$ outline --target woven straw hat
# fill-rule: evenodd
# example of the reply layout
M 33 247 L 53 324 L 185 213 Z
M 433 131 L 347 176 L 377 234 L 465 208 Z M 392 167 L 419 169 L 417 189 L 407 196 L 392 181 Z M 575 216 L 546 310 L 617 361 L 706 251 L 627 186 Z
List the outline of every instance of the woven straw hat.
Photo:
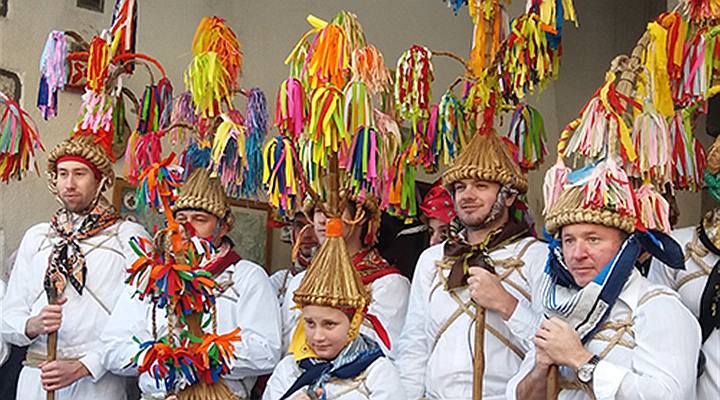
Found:
M 585 206 L 583 201 L 584 197 L 583 186 L 567 186 L 556 202 L 549 211 L 546 217 L 546 229 L 551 235 L 555 235 L 563 226 L 584 223 L 602 225 L 619 229 L 629 234 L 634 232 L 637 220 L 635 216 L 628 213 L 622 213 L 608 207 L 594 207 L 591 205 Z
M 474 134 L 471 140 L 454 161 L 452 165 L 444 174 L 442 179 L 445 185 L 449 187 L 454 183 L 467 178 L 496 182 L 502 185 L 508 185 L 522 193 L 526 193 L 528 186 L 527 179 L 514 159 L 507 145 L 499 138 L 494 130 L 489 130 L 484 132 L 479 131 Z
M 78 135 L 66 139 L 59 144 L 50 152 L 47 163 L 47 173 L 53 178 L 57 172 L 57 161 L 64 156 L 74 156 L 81 157 L 95 166 L 100 172 L 103 177 L 107 178 L 104 190 L 108 189 L 112 185 L 114 178 L 113 164 L 111 159 L 100 144 L 96 143 L 93 137 L 89 135 Z
M 344 240 L 342 236 L 342 223 L 340 219 L 334 218 L 327 221 L 327 227 L 328 237 L 314 256 L 309 267 L 293 297 L 294 302 L 302 306 L 309 305 L 316 305 L 355 310 L 350 326 L 349 338 L 357 337 L 362 320 L 362 313 L 371 301 L 371 296 L 353 265 Z
M 233 220 L 224 190 L 217 178 L 211 178 L 209 172 L 203 168 L 197 168 L 191 174 L 187 181 L 180 189 L 178 198 L 171 208 L 174 213 L 178 211 L 189 209 L 197 209 L 205 211 L 221 219 L 226 217 L 228 225 L 232 226 Z

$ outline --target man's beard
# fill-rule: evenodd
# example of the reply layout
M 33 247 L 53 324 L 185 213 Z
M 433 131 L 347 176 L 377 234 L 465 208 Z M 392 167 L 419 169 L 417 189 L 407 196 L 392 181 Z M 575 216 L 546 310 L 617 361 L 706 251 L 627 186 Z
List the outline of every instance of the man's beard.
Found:
M 514 189 L 507 185 L 503 185 L 497 195 L 496 199 L 487 215 L 480 221 L 476 222 L 471 220 L 469 221 L 461 221 L 465 228 L 471 231 L 475 231 L 488 228 L 500 218 L 506 208 L 505 203 L 507 199 L 510 195 L 515 194 L 515 189 Z

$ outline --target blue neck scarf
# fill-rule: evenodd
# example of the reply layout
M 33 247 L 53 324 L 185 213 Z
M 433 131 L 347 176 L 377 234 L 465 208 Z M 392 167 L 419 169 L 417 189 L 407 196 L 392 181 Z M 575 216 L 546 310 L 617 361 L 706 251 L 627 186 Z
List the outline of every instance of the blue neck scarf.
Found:
M 651 255 L 670 267 L 676 269 L 685 269 L 682 248 L 673 238 L 659 231 L 637 231 L 627 238 L 618 252 L 594 279 L 583 288 L 578 285 L 565 265 L 559 240 L 553 238 L 549 245 L 549 256 L 545 268 L 541 289 L 541 294 L 545 308 L 551 315 L 558 316 L 575 328 L 584 344 L 588 341 L 609 314 L 633 270 L 638 257 L 642 250 L 648 251 Z
M 377 343 L 361 334 L 344 348 L 333 361 L 314 359 L 304 359 L 299 362 L 299 367 L 304 371 L 280 399 L 284 400 L 302 388 L 307 387 L 306 391 L 311 394 L 311 398 L 315 398 L 315 390 L 319 388 L 324 389 L 325 385 L 331 378 L 344 379 L 352 379 L 359 375 L 376 360 L 384 355 Z M 326 392 L 324 390 L 320 400 L 326 400 Z

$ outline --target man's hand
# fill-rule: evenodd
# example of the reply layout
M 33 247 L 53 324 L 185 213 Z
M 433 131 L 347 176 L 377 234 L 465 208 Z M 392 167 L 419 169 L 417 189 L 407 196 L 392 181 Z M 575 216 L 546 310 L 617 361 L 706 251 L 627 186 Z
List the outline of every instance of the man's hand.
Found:
M 535 368 L 542 371 L 547 371 L 550 366 L 554 364 L 553 360 L 550 357 L 541 347 L 537 346 L 537 338 L 535 338 L 536 345 L 535 362 Z
M 58 390 L 70 385 L 80 379 L 90 374 L 87 369 L 80 361 L 46 361 L 39 365 L 41 372 L 41 380 L 43 389 L 47 391 Z
M 67 299 L 63 297 L 58 300 L 57 304 L 51 304 L 42 308 L 39 314 L 28 319 L 26 323 L 25 332 L 26 336 L 33 339 L 42 334 L 48 334 L 59 330 L 62 318 L 62 307 L 67 301 Z
M 518 300 L 505 289 L 496 275 L 483 268 L 477 267 L 471 267 L 469 270 L 468 284 L 471 297 L 481 307 L 498 312 L 505 321 L 510 318 L 518 304 Z
M 554 364 L 569 366 L 576 371 L 581 366 L 586 363 L 592 358 L 592 354 L 584 348 L 577 333 L 568 324 L 556 317 L 552 317 L 541 324 L 540 328 L 536 333 L 534 340 L 539 353 L 544 352 Z

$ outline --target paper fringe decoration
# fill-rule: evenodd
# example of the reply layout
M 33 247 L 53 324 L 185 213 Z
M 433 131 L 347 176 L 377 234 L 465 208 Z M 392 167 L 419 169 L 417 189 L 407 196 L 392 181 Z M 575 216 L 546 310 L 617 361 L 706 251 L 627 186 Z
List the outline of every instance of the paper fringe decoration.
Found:
M 690 16 L 693 21 L 697 23 L 702 23 L 708 21 L 714 21 L 720 19 L 720 1 L 716 0 L 683 0 Z
M 211 154 L 210 165 L 211 177 L 219 177 L 220 183 L 225 189 L 228 196 L 235 198 L 240 197 L 242 185 L 243 176 L 247 167 L 246 158 L 246 137 L 244 121 L 239 112 L 234 110 L 220 116 L 222 120 L 215 133 Z
M 637 155 L 631 137 L 631 128 L 627 126 L 621 115 L 627 110 L 620 100 L 626 101 L 630 105 L 641 108 L 635 101 L 623 95 L 615 90 L 615 73 L 607 72 L 606 81 L 593 97 L 584 107 L 576 127 L 564 131 L 561 135 L 558 147 L 564 149 L 560 155 L 564 157 L 581 156 L 591 160 L 595 160 L 618 153 L 624 161 L 635 162 Z M 611 144 L 615 148 L 610 148 Z
M 300 137 L 308 120 L 308 105 L 302 84 L 298 79 L 290 78 L 281 83 L 276 100 L 276 114 L 275 124 L 281 133 L 296 140 Z
M 352 53 L 361 48 L 365 47 L 367 42 L 364 31 L 358 19 L 357 15 L 346 11 L 340 11 L 333 19 L 331 23 L 336 24 L 341 27 L 347 39 L 348 48 L 348 52 Z
M 324 168 L 327 164 L 327 154 L 329 151 L 338 152 L 344 147 L 350 144 L 350 139 L 343 120 L 343 95 L 335 86 L 326 86 L 316 89 L 312 96 L 310 108 L 312 113 L 308 129 L 308 139 L 316 144 L 313 148 L 312 162 Z
M 162 145 L 161 140 L 164 133 L 155 131 L 144 133 L 135 130 L 131 135 L 128 141 L 125 153 L 125 161 L 126 175 L 130 184 L 135 184 L 146 169 L 150 168 L 153 164 L 161 161 L 162 151 Z
M 224 19 L 217 17 L 203 17 L 197 29 L 193 40 L 192 49 L 193 56 L 196 57 L 204 53 L 215 53 L 217 59 L 222 67 L 221 71 L 221 78 L 223 82 L 223 86 L 230 90 L 234 90 L 239 88 L 238 82 L 239 78 L 242 73 L 243 61 L 243 56 L 240 44 L 233 30 L 227 26 Z
M 99 36 L 96 36 L 91 40 L 87 67 L 86 88 L 94 92 L 99 93 L 104 89 L 105 83 L 108 73 L 108 69 L 111 59 L 110 48 L 107 42 Z
M 537 169 L 544 162 L 544 158 L 547 153 L 545 146 L 546 138 L 543 119 L 540 113 L 532 107 L 523 103 L 519 103 L 514 112 L 512 117 L 508 136 L 513 145 L 518 149 L 518 154 L 516 160 L 522 169 L 526 171 Z
M 299 160 L 292 141 L 286 136 L 278 135 L 268 141 L 263 150 L 263 183 L 268 194 L 268 201 L 278 212 L 281 217 L 287 215 L 301 205 L 305 194 L 305 188 L 301 177 L 302 171 Z
M 37 129 L 29 114 L 19 106 L 19 104 L 9 98 L 0 91 L 0 181 L 7 183 L 12 179 L 21 180 L 32 164 L 37 172 L 38 170 L 34 157 L 37 150 L 44 151 Z
M 408 146 L 399 156 L 397 160 L 393 163 L 394 169 L 388 183 L 387 192 L 383 201 L 383 206 L 387 208 L 387 212 L 392 215 L 399 216 L 406 216 L 411 218 L 417 215 L 417 200 L 415 194 L 415 185 L 416 165 L 412 160 L 414 156 L 412 146 Z
M 449 165 L 454 158 L 458 155 L 467 142 L 467 127 L 462 104 L 455 94 L 448 90 L 441 98 L 438 108 L 438 123 L 437 134 L 432 145 L 434 156 L 437 161 L 438 166 Z
M 438 140 L 437 128 L 438 126 L 438 115 L 439 109 L 438 105 L 432 105 L 430 111 L 428 119 L 423 121 L 424 120 L 418 121 L 417 131 L 421 133 L 416 141 L 419 151 L 415 162 L 419 165 L 423 165 L 426 172 L 433 173 L 437 171 L 438 167 L 438 163 L 434 146 Z
M 546 172 L 543 185 L 543 191 L 544 207 L 542 212 L 545 217 L 555 204 L 559 198 L 568 181 L 568 175 L 570 171 L 565 165 L 561 157 L 558 157 L 556 163 Z
M 638 206 L 638 223 L 645 229 L 662 231 L 670 235 L 672 229 L 669 218 L 670 210 L 669 204 L 654 188 L 652 184 L 646 183 L 636 190 L 636 195 Z
M 60 31 L 54 31 L 49 34 L 43 50 L 40 63 L 40 79 L 37 105 L 45 119 L 57 116 L 57 91 L 63 90 L 68 78 L 69 68 L 67 60 L 68 50 L 67 42 L 64 32 Z
M 137 131 L 142 134 L 150 132 L 156 132 L 169 126 L 172 109 L 172 87 L 168 79 L 164 78 L 159 81 L 157 86 L 153 85 L 146 86 L 145 91 L 140 103 Z
M 352 61 L 351 65 L 352 77 L 353 81 L 362 81 L 366 86 L 371 94 L 375 94 L 389 91 L 391 80 L 390 72 L 385 65 L 382 53 L 374 45 L 368 45 L 352 52 Z
M 248 198 L 254 196 L 259 192 L 262 186 L 262 171 L 263 167 L 262 148 L 267 130 L 269 116 L 268 114 L 266 97 L 263 91 L 257 87 L 250 90 L 248 99 L 245 124 L 247 137 L 246 142 L 246 153 L 245 157 L 247 164 L 242 181 L 241 196 Z
M 180 160 L 180 164 L 183 170 L 183 179 L 187 179 L 195 168 L 208 168 L 210 164 L 212 145 L 207 139 L 199 139 L 191 138 L 187 146 L 181 155 Z
M 696 191 L 700 191 L 703 186 L 703 172 L 705 165 L 705 152 L 702 146 L 692 133 L 692 128 L 688 117 L 685 116 L 682 111 L 678 111 L 669 123 L 670 133 L 672 141 L 673 184 L 676 189 Z
M 200 267 L 201 263 L 209 258 L 215 251 L 210 242 L 200 239 L 197 242 L 182 243 L 176 254 L 179 261 L 167 254 L 159 254 L 155 252 L 150 241 L 142 238 L 132 238 L 129 244 L 138 256 L 137 261 L 130 268 L 127 283 L 136 286 L 136 293 L 140 299 L 152 297 L 154 306 L 165 310 L 169 320 L 172 313 L 176 321 L 185 321 L 187 328 L 182 330 L 178 336 L 170 326 L 167 335 L 142 342 L 134 338 L 140 349 L 131 361 L 140 373 L 149 373 L 155 380 L 159 389 L 161 380 L 168 393 L 176 391 L 180 379 L 192 384 L 200 383 L 211 384 L 219 383 L 221 375 L 228 373 L 230 364 L 235 357 L 233 343 L 240 340 L 240 327 L 226 334 L 218 334 L 214 332 L 202 332 L 202 326 L 190 326 L 190 316 L 199 324 L 202 313 L 210 313 L 216 300 L 214 292 L 217 285 L 210 272 Z M 194 243 L 202 249 L 202 254 L 194 247 Z M 201 332 L 201 336 L 195 336 L 198 328 Z
M 385 175 L 384 182 L 389 179 L 388 175 L 401 147 L 402 143 L 402 139 L 399 126 L 396 121 L 389 116 L 376 109 L 375 108 L 373 114 L 376 127 L 379 134 L 379 138 L 381 142 L 380 148 L 382 149 L 381 155 L 382 159 L 382 172 L 383 170 Z
M 192 94 L 188 91 L 184 91 L 174 99 L 172 104 L 169 125 L 171 126 L 181 124 L 192 126 L 196 125 L 197 118 L 192 101 Z M 182 127 L 178 127 L 171 130 L 171 142 L 174 144 L 184 142 L 186 128 Z
M 354 136 L 345 168 L 348 172 L 351 194 L 352 197 L 362 201 L 369 195 L 371 195 L 378 198 L 382 196 L 382 148 L 380 147 L 379 134 L 374 128 L 368 127 L 360 127 Z
M 510 102 L 516 101 L 525 97 L 525 94 L 534 92 L 537 86 L 542 87 L 547 82 L 557 76 L 559 61 L 559 56 L 550 46 L 547 35 L 557 35 L 557 30 L 552 26 L 542 23 L 537 14 L 529 13 L 513 20 L 505 49 L 501 56 L 500 73 L 501 83 L 505 98 Z
M 322 145 L 310 140 L 305 140 L 300 143 L 299 156 L 300 165 L 309 187 L 312 190 L 317 194 L 320 199 L 325 199 L 327 189 L 322 174 L 323 168 L 319 163 L 314 161 L 314 154 L 323 152 L 315 149 L 322 148 Z M 338 162 L 342 162 L 340 158 Z
M 362 82 L 356 81 L 348 84 L 344 91 L 344 115 L 345 127 L 347 132 L 356 132 L 362 126 L 367 126 L 372 125 L 372 109 L 371 98 L 366 85 Z
M 325 85 L 329 83 L 339 88 L 344 87 L 348 77 L 350 69 L 349 50 L 348 40 L 346 34 L 339 25 L 331 23 L 320 29 L 310 46 L 305 62 L 304 66 L 309 85 L 309 87 L 314 89 Z
M 114 163 L 115 158 L 112 147 L 115 129 L 113 125 L 113 109 L 112 98 L 104 93 L 87 90 L 82 97 L 82 102 L 79 119 L 72 135 L 91 133 L 95 138 L 95 142 L 101 144 L 108 155 Z
M 582 206 L 597 209 L 606 209 L 613 210 L 623 215 L 627 215 L 638 216 L 635 204 L 635 197 L 628 176 L 618 163 L 612 157 L 593 167 L 586 181 L 575 182 L 576 185 L 584 184 L 583 190 L 584 194 L 583 202 Z
M 410 49 L 404 52 L 399 59 L 395 73 L 395 80 L 394 93 L 396 102 L 395 106 L 399 117 L 405 119 L 411 120 L 414 126 L 418 119 L 426 116 L 429 108 L 432 95 L 431 86 L 434 79 L 432 63 L 431 62 L 432 55 L 427 48 L 417 45 L 412 45 Z
M 146 169 L 138 179 L 139 182 L 136 191 L 136 196 L 140 210 L 145 210 L 148 206 L 157 211 L 163 210 L 172 221 L 172 214 L 170 208 L 176 198 L 175 190 L 179 187 L 180 178 L 179 171 L 172 164 L 175 158 L 175 154 L 171 153 L 168 157 Z
M 504 40 L 505 34 L 502 28 L 507 25 L 502 22 L 506 19 L 503 8 L 498 0 L 486 1 L 488 0 L 474 0 L 468 2 L 469 13 L 474 25 L 472 46 L 468 63 L 468 66 L 473 76 L 478 77 L 486 75 L 485 71 L 492 63 L 500 47 L 500 43 Z
M 232 99 L 231 91 L 223 71 L 223 67 L 222 62 L 216 53 L 212 52 L 205 52 L 193 57 L 190 65 L 186 71 L 184 79 L 185 85 L 191 91 L 196 114 L 205 118 L 210 118 L 214 117 L 220 113 L 220 102 L 224 101 L 229 105 Z
M 137 6 L 138 0 L 116 0 L 112 18 L 111 26 L 113 56 L 118 56 L 124 54 L 130 54 L 135 53 L 137 18 Z
M 653 182 L 657 187 L 664 188 L 666 184 L 672 182 L 672 139 L 665 119 L 654 107 L 651 101 L 646 101 L 642 112 L 635 120 L 632 136 L 634 145 L 638 152 L 638 158 L 632 165 L 633 175 L 637 176 L 644 182 Z

